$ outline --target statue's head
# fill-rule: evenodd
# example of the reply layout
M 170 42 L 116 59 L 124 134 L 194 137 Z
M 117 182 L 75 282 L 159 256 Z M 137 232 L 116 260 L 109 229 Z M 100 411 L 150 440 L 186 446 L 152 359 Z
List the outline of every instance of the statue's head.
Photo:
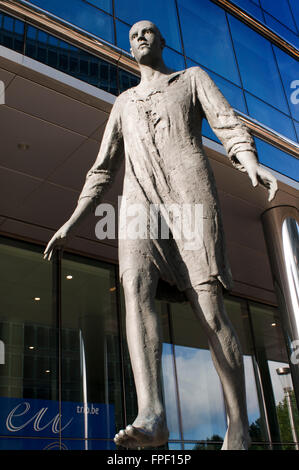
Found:
M 129 34 L 129 38 L 131 47 L 131 53 L 137 62 L 140 63 L 146 64 L 162 58 L 162 52 L 165 45 L 165 41 L 156 25 L 150 21 L 144 20 L 138 22 L 134 24 L 130 30 Z

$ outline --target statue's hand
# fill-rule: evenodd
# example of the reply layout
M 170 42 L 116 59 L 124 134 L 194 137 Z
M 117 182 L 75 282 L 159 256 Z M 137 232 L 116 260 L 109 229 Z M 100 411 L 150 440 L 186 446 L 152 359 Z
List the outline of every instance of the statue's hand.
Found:
M 274 199 L 276 193 L 278 189 L 277 182 L 276 178 L 267 170 L 258 164 L 257 164 L 247 169 L 248 174 L 254 187 L 256 187 L 259 183 L 268 189 L 269 194 L 268 199 L 269 202 Z
M 72 225 L 68 222 L 66 222 L 54 235 L 49 242 L 44 252 L 44 259 L 51 260 L 51 258 L 53 254 L 56 249 L 62 249 L 65 245 L 69 238 L 70 233 L 72 228 Z

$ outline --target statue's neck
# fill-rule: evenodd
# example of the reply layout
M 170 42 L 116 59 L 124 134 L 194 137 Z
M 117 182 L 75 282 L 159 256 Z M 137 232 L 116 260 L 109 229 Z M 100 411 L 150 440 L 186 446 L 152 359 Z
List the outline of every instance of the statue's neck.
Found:
M 151 65 L 143 64 L 139 64 L 139 66 L 141 74 L 141 85 L 144 86 L 150 85 L 152 83 L 164 76 L 170 74 L 174 71 L 170 69 L 169 69 L 162 60 L 155 64 L 149 64 Z

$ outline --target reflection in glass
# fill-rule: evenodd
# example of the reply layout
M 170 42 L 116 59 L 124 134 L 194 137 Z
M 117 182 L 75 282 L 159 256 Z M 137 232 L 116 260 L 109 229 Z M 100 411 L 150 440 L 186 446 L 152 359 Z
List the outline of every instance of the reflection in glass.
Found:
M 72 409 L 76 411 L 72 428 L 66 429 L 63 433 L 64 438 L 80 438 L 91 439 L 97 438 L 112 439 L 123 420 L 121 394 L 121 374 L 119 347 L 119 338 L 116 305 L 116 296 L 114 268 L 108 265 L 78 257 L 74 258 L 69 255 L 62 262 L 62 413 L 70 414 Z M 89 441 L 85 441 L 85 445 L 89 450 Z
M 167 343 L 163 343 L 162 362 L 162 367 L 163 385 L 165 408 L 166 412 L 167 424 L 169 431 L 169 439 L 173 439 L 177 440 L 181 438 L 179 427 L 178 406 L 176 392 L 176 388 L 174 368 L 173 355 L 172 345 Z
M 250 327 L 248 312 L 246 303 L 243 299 L 234 298 L 230 296 L 225 296 L 225 304 L 226 310 L 240 341 L 243 357 L 247 405 L 247 410 L 250 429 L 250 435 L 252 442 L 268 441 L 268 434 L 266 428 L 262 397 L 259 388 L 259 383 L 257 384 L 259 381 L 256 376 L 254 352 L 252 337 Z
M 240 81 L 227 24 L 225 13 L 222 9 L 213 3 L 207 0 L 179 0 L 178 4 L 182 30 L 184 46 L 186 55 L 200 64 L 230 80 L 239 85 Z
M 234 3 L 239 6 L 242 10 L 246 11 L 256 18 L 260 21 L 263 22 L 263 15 L 260 6 L 255 5 L 252 1 L 248 0 L 233 0 L 233 4 Z
M 227 80 L 212 72 L 204 67 L 202 67 L 209 75 L 213 80 L 222 93 L 228 101 L 232 107 L 244 113 L 247 113 L 247 110 L 242 89 Z M 196 62 L 189 60 L 187 60 L 188 67 L 199 66 Z
M 278 65 L 283 83 L 289 106 L 292 115 L 295 119 L 299 120 L 299 84 L 298 82 L 299 78 L 299 68 L 298 61 L 277 47 L 273 46 Z
M 218 436 L 216 440 L 223 440 L 226 429 L 226 420 L 222 390 L 219 379 L 213 364 L 206 337 L 201 328 L 198 320 L 193 313 L 189 304 L 175 304 L 171 304 L 173 332 L 173 339 L 175 346 L 175 359 L 178 383 L 178 389 L 182 419 L 183 433 L 184 440 L 205 440 L 210 439 L 214 436 Z
M 64 0 L 63 2 L 59 0 L 33 0 L 30 2 L 41 8 L 52 13 L 78 27 L 104 39 L 114 44 L 113 21 L 112 17 L 99 10 L 94 8 L 94 6 L 80 0 Z M 104 6 L 100 7 L 104 9 L 108 2 L 100 2 Z
M 299 4 L 297 0 L 289 0 L 289 4 L 291 8 L 291 10 L 293 14 L 294 22 L 295 20 L 297 27 L 298 32 L 299 30 Z
M 293 328 L 295 338 L 299 338 L 299 226 L 296 220 L 289 217 L 284 220 L 282 227 L 282 238 L 285 264 L 292 310 L 293 315 L 292 321 L 294 324 Z
M 158 0 L 151 0 L 150 2 L 145 0 L 138 0 L 138 3 L 134 0 L 115 0 L 115 14 L 118 19 L 122 20 L 131 25 L 140 20 L 149 20 L 156 24 L 165 38 L 167 45 L 180 52 L 182 51 L 175 2 L 174 0 L 163 0 L 163 10 L 161 10 L 161 2 Z
M 283 151 L 256 137 L 254 137 L 255 142 L 260 163 L 270 168 L 283 174 L 296 181 L 299 181 L 299 160 L 291 155 Z
M 215 370 L 209 350 L 179 346 L 175 346 L 175 352 L 180 400 L 183 425 L 183 435 L 185 440 L 205 440 L 210 439 L 214 436 L 218 436 L 218 441 L 223 440 L 226 430 L 226 421 L 223 396 L 220 382 L 217 374 Z
M 295 46 L 298 50 L 299 48 L 299 37 L 293 32 L 270 15 L 269 16 L 266 12 L 264 15 L 266 24 L 282 37 L 291 44 Z
M 283 441 L 285 437 L 284 425 L 287 427 L 287 433 L 290 431 L 289 422 L 284 419 L 281 422 L 280 409 L 280 404 L 283 399 L 283 390 L 276 369 L 287 365 L 287 353 L 280 323 L 279 313 L 277 309 L 259 304 L 251 302 L 250 307 L 257 356 L 257 360 L 261 376 L 267 411 L 270 429 L 272 436 L 273 442 Z
M 279 2 L 271 0 L 260 0 L 262 8 L 268 12 L 277 19 L 291 29 L 297 33 L 297 31 L 293 19 L 289 6 L 288 0 L 280 0 Z
M 289 113 L 288 107 L 286 102 L 282 85 L 271 45 L 269 41 L 232 16 L 228 15 L 239 68 L 242 78 L 244 88 L 251 93 L 276 107 L 287 114 Z
M 292 120 L 287 116 L 274 108 L 248 93 L 245 92 L 246 99 L 249 111 L 249 115 L 258 121 L 281 134 L 294 141 L 297 140 Z
M 11 398 L 21 398 L 56 400 L 58 395 L 57 372 L 57 333 L 55 321 L 52 310 L 52 294 L 51 290 L 52 278 L 52 272 L 51 265 L 43 262 L 42 251 L 39 247 L 30 246 L 8 240 L 3 239 L 0 248 L 1 261 L 0 284 L 0 337 L 5 347 L 5 354 L 4 363 L 0 365 L 0 397 Z

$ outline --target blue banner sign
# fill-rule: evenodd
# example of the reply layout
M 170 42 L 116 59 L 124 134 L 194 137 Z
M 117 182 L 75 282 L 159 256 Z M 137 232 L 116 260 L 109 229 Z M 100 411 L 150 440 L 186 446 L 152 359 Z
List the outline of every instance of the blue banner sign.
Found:
M 59 401 L 32 399 L 10 398 L 0 397 L 0 435 L 14 437 L 64 438 L 95 439 L 113 439 L 115 433 L 114 410 L 114 405 L 110 405 L 94 403 L 62 402 L 59 408 Z

